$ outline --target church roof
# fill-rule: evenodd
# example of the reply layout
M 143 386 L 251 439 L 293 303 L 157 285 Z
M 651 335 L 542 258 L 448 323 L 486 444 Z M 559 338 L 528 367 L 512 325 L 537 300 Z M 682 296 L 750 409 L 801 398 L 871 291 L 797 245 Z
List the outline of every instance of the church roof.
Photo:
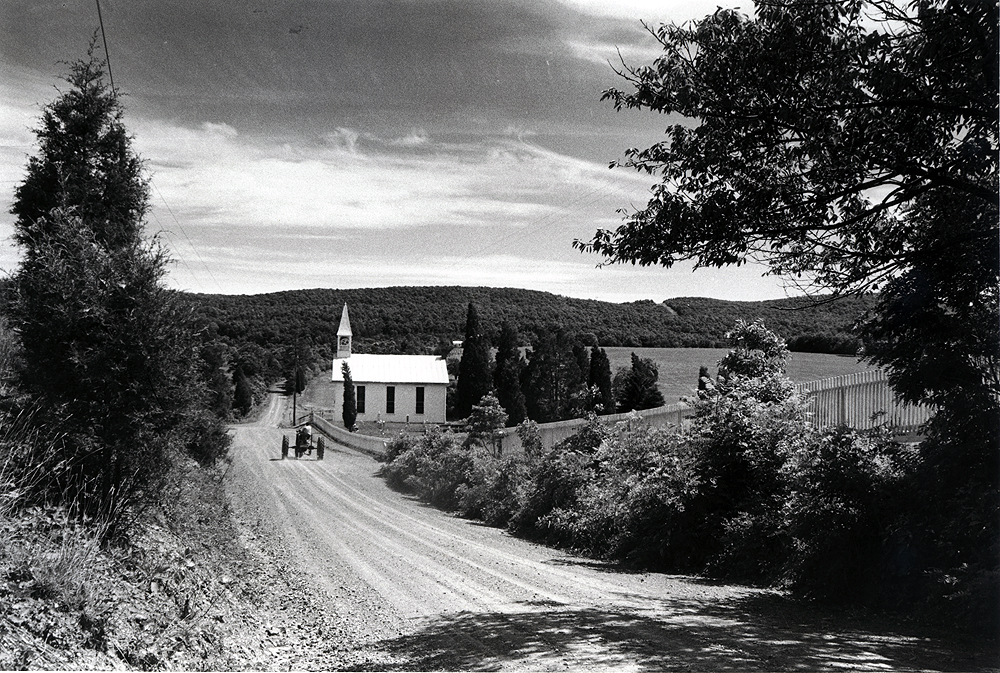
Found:
M 369 354 L 353 354 L 348 358 L 340 358 L 333 361 L 332 382 L 343 382 L 342 362 L 347 362 L 350 368 L 352 380 L 356 383 L 386 383 L 447 384 L 449 380 L 446 362 L 443 358 L 431 355 L 391 355 Z

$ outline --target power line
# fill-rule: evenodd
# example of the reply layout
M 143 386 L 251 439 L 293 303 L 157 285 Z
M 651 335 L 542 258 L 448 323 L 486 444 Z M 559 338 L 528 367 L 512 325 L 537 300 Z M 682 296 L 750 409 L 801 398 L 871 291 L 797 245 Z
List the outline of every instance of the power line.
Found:
M 106 58 L 105 59 L 107 65 L 109 78 L 113 94 L 117 96 L 116 88 L 114 82 L 107 42 L 100 4 L 100 0 L 95 0 L 96 3 L 103 44 Z
M 210 266 L 204 260 L 190 238 L 186 231 L 177 218 L 154 182 L 150 181 L 151 185 L 156 192 L 170 216 L 174 221 L 191 248 L 195 253 L 202 265 L 206 270 L 221 293 L 223 288 L 214 275 Z M 188 266 L 189 271 L 192 271 L 190 266 L 185 263 L 185 266 Z

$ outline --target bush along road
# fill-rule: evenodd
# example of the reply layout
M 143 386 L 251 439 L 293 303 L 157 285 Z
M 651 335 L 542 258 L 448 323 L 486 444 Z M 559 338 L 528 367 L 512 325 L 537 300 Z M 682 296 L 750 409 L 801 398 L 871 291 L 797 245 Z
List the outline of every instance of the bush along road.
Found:
M 262 662 L 271 667 L 383 670 L 660 670 L 782 670 L 800 668 L 815 670 L 986 670 L 995 666 L 989 655 L 921 633 L 917 625 L 812 607 L 770 590 L 717 584 L 690 577 L 649 573 L 631 573 L 512 537 L 505 532 L 446 514 L 389 489 L 377 475 L 380 465 L 371 457 L 328 442 L 325 458 L 279 459 L 283 431 L 275 426 L 285 415 L 282 398 L 276 397 L 257 423 L 235 426 L 226 488 L 241 543 L 262 562 L 252 566 L 261 587 L 260 610 L 269 639 Z

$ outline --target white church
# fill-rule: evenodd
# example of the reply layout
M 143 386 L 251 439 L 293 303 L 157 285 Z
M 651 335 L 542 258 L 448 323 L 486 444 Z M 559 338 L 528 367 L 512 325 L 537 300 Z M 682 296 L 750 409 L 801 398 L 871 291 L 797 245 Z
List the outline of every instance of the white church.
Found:
M 348 364 L 355 387 L 358 422 L 380 420 L 389 422 L 442 423 L 446 422 L 446 395 L 449 378 L 445 359 L 436 356 L 414 355 L 352 354 L 352 333 L 347 306 L 345 303 L 337 336 L 337 354 L 333 361 L 332 378 L 334 409 L 337 418 L 341 417 L 343 410 L 344 379 L 342 369 L 344 361 Z

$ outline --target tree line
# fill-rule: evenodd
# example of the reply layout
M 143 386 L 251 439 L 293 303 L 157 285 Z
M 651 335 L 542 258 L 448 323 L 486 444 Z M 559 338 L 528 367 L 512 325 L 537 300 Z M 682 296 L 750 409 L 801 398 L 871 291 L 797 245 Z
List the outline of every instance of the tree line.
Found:
M 738 302 L 699 298 L 677 298 L 658 303 L 646 301 L 619 304 L 570 298 L 537 291 L 517 289 L 449 286 L 303 290 L 254 295 L 185 294 L 199 317 L 229 344 L 252 344 L 270 350 L 300 341 L 308 342 L 326 357 L 335 339 L 343 304 L 350 305 L 356 346 L 359 352 L 388 353 L 429 353 L 464 334 L 463 318 L 468 301 L 476 304 L 492 342 L 498 342 L 500 324 L 510 322 L 527 343 L 559 326 L 591 345 L 646 347 L 726 347 L 725 333 L 736 320 L 763 320 L 791 344 L 819 352 L 856 353 L 858 343 L 851 327 L 875 301 L 874 296 L 850 297 L 827 303 L 824 297 L 803 297 L 757 302 Z

